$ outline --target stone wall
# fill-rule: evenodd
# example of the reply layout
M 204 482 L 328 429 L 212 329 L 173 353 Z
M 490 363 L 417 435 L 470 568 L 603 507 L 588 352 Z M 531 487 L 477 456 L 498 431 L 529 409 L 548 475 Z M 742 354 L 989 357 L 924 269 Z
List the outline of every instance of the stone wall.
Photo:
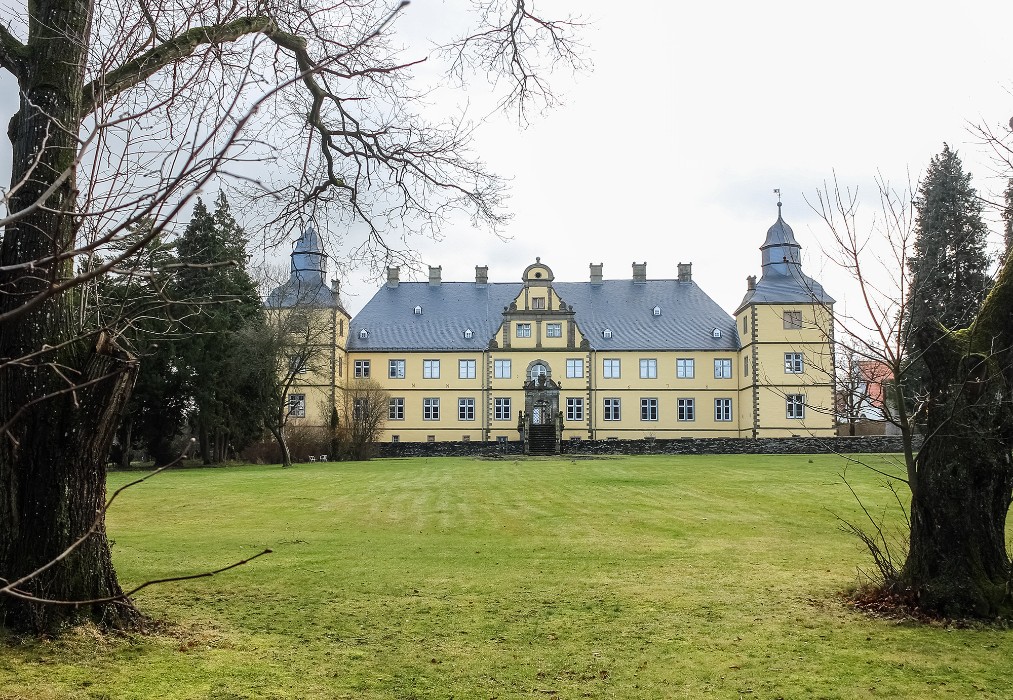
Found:
M 901 438 L 894 436 L 810 438 L 803 437 L 742 439 L 738 438 L 708 438 L 564 441 L 562 448 L 563 454 L 616 455 L 661 454 L 816 454 L 895 453 L 902 451 Z M 504 443 L 472 441 L 468 442 L 412 442 L 382 443 L 376 445 L 378 457 L 463 456 L 521 455 L 523 451 L 519 440 Z

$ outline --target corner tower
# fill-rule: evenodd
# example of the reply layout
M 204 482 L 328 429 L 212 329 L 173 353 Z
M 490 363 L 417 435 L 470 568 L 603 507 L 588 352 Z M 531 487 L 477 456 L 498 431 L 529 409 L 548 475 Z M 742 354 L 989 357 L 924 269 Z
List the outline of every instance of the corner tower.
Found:
M 834 436 L 833 371 L 833 300 L 818 282 L 802 272 L 801 249 L 791 228 L 783 219 L 779 200 L 777 220 L 768 230 L 761 250 L 761 276 L 747 278 L 747 291 L 735 314 L 741 341 L 739 356 L 742 380 L 739 391 L 739 424 L 742 437 Z

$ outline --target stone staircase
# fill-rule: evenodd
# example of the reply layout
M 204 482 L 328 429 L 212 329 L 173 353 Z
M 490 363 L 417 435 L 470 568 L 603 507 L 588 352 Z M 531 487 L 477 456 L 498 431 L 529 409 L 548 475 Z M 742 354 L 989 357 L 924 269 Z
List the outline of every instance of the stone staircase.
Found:
M 551 425 L 533 425 L 529 427 L 528 438 L 528 454 L 533 455 L 553 455 L 557 453 L 555 426 Z

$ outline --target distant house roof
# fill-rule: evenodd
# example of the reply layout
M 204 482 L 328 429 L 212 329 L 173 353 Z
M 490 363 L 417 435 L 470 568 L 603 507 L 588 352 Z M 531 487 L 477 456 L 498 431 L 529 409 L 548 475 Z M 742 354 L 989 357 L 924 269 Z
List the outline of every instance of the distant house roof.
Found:
M 565 304 L 574 311 L 577 325 L 594 350 L 737 350 L 739 341 L 734 320 L 692 281 L 660 280 L 637 282 L 630 280 L 606 280 L 600 283 L 553 283 L 553 288 Z M 503 312 L 524 288 L 522 283 L 497 283 L 445 282 L 440 284 L 406 283 L 381 288 L 351 322 L 348 349 L 352 351 L 375 350 L 484 350 L 504 320 Z M 366 339 L 359 336 L 363 328 L 368 332 Z M 606 328 L 612 331 L 610 338 L 604 337 Z M 474 331 L 469 339 L 466 330 Z

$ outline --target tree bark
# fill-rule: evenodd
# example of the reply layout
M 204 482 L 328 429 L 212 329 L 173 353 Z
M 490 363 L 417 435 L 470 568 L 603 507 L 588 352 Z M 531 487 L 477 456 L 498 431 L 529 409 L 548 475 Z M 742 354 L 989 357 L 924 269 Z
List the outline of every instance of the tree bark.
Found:
M 13 581 L 50 562 L 99 520 L 97 531 L 78 548 L 46 571 L 18 586 L 21 592 L 38 598 L 78 601 L 121 596 L 100 512 L 105 502 L 105 466 L 120 411 L 130 394 L 137 363 L 104 336 L 77 338 L 72 322 L 73 298 L 67 294 L 45 295 L 73 274 L 72 260 L 37 263 L 72 248 L 77 233 L 75 164 L 84 72 L 92 10 L 87 0 L 37 0 L 29 16 L 29 38 L 24 67 L 18 75 L 22 102 L 8 129 L 13 149 L 11 212 L 23 212 L 39 200 L 49 188 L 70 173 L 41 206 L 6 228 L 0 250 L 0 261 L 9 270 L 0 277 L 0 313 L 11 314 L 0 326 L 0 421 L 6 428 L 0 440 L 0 577 Z M 19 633 L 50 633 L 83 618 L 118 627 L 135 625 L 140 617 L 129 601 L 80 605 L 50 605 L 3 595 L 0 599 L 0 625 Z M 35 261 L 35 267 L 15 268 Z

